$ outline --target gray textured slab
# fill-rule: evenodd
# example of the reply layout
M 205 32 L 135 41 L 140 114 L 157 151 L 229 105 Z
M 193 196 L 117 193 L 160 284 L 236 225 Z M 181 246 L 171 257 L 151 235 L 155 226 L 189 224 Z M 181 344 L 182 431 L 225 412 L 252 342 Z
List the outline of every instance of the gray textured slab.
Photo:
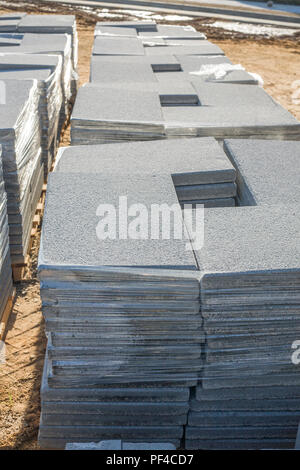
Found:
M 236 185 L 233 183 L 219 183 L 217 184 L 208 184 L 192 185 L 178 186 L 176 189 L 177 194 L 180 201 L 185 200 L 213 199 L 220 198 L 227 198 L 234 197 L 236 193 Z
M 102 92 L 106 90 L 109 94 L 114 93 L 114 90 L 121 92 L 125 98 L 128 92 L 135 93 L 155 93 L 159 97 L 161 106 L 184 106 L 198 105 L 199 101 L 198 96 L 193 86 L 187 81 L 174 80 L 169 82 L 168 80 L 158 80 L 156 75 L 168 75 L 168 73 L 156 74 L 157 73 L 145 74 L 137 74 L 136 82 L 133 74 L 129 79 L 130 72 L 123 80 L 118 75 L 119 67 L 116 68 L 117 74 L 111 81 L 106 79 L 101 82 L 101 74 L 93 73 L 91 77 L 93 84 L 101 87 Z
M 296 426 L 268 426 L 264 427 L 263 425 L 259 426 L 230 426 L 230 419 L 227 426 L 223 427 L 203 426 L 195 427 L 187 426 L 186 431 L 186 439 L 189 440 L 200 439 L 213 441 L 220 439 L 272 439 L 295 439 L 295 435 L 297 428 Z
M 144 123 L 153 123 L 159 125 L 162 121 L 162 117 L 158 93 L 154 92 L 147 92 L 128 90 L 126 95 L 123 90 L 114 88 L 110 89 L 103 89 L 99 86 L 94 84 L 87 84 L 79 89 L 73 111 L 71 121 L 77 121 L 79 120 L 104 122 L 108 121 L 143 124 Z
M 179 203 L 183 206 L 185 204 L 189 205 L 190 204 L 194 206 L 197 204 L 202 204 L 207 208 L 229 207 L 233 207 L 236 205 L 235 200 L 234 198 L 218 198 L 214 199 L 202 199 L 190 200 L 182 199 Z
M 79 437 L 80 440 L 87 439 L 112 439 L 135 440 L 139 441 L 147 439 L 151 440 L 152 442 L 165 440 L 167 441 L 181 438 L 183 433 L 183 426 L 137 426 L 139 427 L 131 426 L 80 426 L 76 427 L 66 426 L 45 426 L 41 425 L 39 438 L 47 439 L 64 439 L 68 442 Z
M 121 450 L 122 448 L 122 441 L 120 440 L 108 440 L 104 441 L 101 441 L 97 443 L 70 443 L 66 444 L 65 450 Z
M 94 42 L 93 50 L 92 55 L 118 55 L 116 56 L 124 55 L 134 55 L 141 56 L 145 55 L 144 48 L 141 40 L 133 38 L 123 38 L 100 36 L 96 36 Z
M 68 442 L 76 440 L 77 442 L 80 441 L 80 437 L 77 437 L 69 439 L 66 438 L 44 437 L 42 432 L 41 434 L 40 432 L 38 441 L 41 448 L 44 449 L 59 449 L 64 450 L 66 445 Z M 152 439 L 152 442 L 160 444 L 165 441 L 168 445 L 173 444 L 176 448 L 180 448 L 180 439 L 172 439 L 174 438 L 164 439 L 163 437 L 160 439 Z M 136 443 L 144 443 L 147 439 L 149 442 L 150 438 L 146 437 L 141 439 L 135 438 L 129 438 L 130 441 L 134 441 Z M 106 433 L 100 434 L 97 439 L 107 438 L 108 439 L 115 436 L 111 436 Z M 81 442 L 86 443 L 87 439 L 82 437 Z M 119 432 L 119 434 L 115 433 L 118 437 L 122 437 L 122 433 Z M 94 441 L 96 439 L 91 439 Z
M 204 388 L 209 389 L 235 388 L 238 387 L 249 387 L 282 386 L 300 386 L 299 374 L 292 373 L 288 374 L 278 374 L 258 376 L 247 377 L 247 379 L 244 377 L 236 378 L 220 377 L 205 379 L 207 378 L 202 378 L 202 383 Z
M 205 400 L 206 402 L 209 400 L 225 400 L 223 401 L 230 400 L 242 399 L 247 400 L 264 400 L 294 398 L 300 398 L 300 389 L 298 386 L 266 387 L 232 388 L 226 388 L 211 390 L 207 390 L 197 385 L 195 395 L 196 399 L 200 401 Z
M 40 252 L 40 264 L 49 264 L 91 265 L 157 267 L 187 269 L 197 269 L 192 252 L 185 249 L 186 244 L 185 240 L 122 240 L 99 240 L 96 235 L 96 228 L 100 218 L 95 214 L 100 203 L 113 204 L 118 208 L 119 196 L 123 194 L 128 196 L 128 204 L 139 202 L 147 205 L 155 203 L 176 203 L 177 199 L 174 187 L 170 177 L 124 177 L 123 182 L 121 178 L 107 180 L 107 176 L 102 178 L 94 175 L 74 175 L 52 174 L 48 186 L 47 202 L 44 218 L 42 248 Z M 63 207 L 59 204 L 59 200 L 69 201 Z M 82 242 L 78 245 L 78 235 Z M 70 217 L 70 207 L 73 207 L 72 212 Z M 63 231 L 57 227 L 65 227 Z
M 49 78 L 52 73 L 52 69 L 38 69 L 16 70 L 1 70 L 0 68 L 0 78 L 1 80 L 5 79 L 24 80 L 28 80 L 35 79 L 41 81 L 45 81 Z
M 276 450 L 281 449 L 293 449 L 294 445 L 294 439 L 251 439 L 244 438 L 246 439 L 229 439 L 207 440 L 186 440 L 185 443 L 186 449 L 218 450 L 268 450 L 272 449 Z M 223 433 L 226 434 L 226 431 Z
M 175 402 L 171 403 L 165 402 L 127 402 L 123 400 L 119 402 L 101 402 L 97 401 L 93 402 L 90 401 L 86 402 L 82 401 L 78 402 L 47 402 L 42 400 L 43 413 L 47 415 L 55 414 L 56 415 L 83 415 L 83 420 L 92 414 L 91 418 L 96 416 L 109 418 L 113 421 L 114 417 L 128 416 L 127 417 L 130 421 L 130 416 L 142 425 L 141 416 L 151 416 L 162 417 L 166 415 L 167 419 L 173 416 L 182 417 L 182 415 L 186 416 L 189 408 L 188 402 Z M 123 423 L 126 423 L 125 418 Z
M 43 411 L 43 425 L 48 426 L 57 426 L 61 425 L 66 426 L 115 426 L 142 426 L 146 425 L 151 426 L 172 426 L 185 425 L 187 421 L 187 413 L 180 415 L 161 415 L 157 413 L 149 414 L 143 414 L 142 412 L 136 415 L 128 414 L 130 415 L 124 415 L 120 414 L 116 415 L 108 413 L 109 414 L 102 414 L 102 409 L 97 409 L 94 414 L 82 414 L 67 414 L 61 413 L 53 414 L 55 413 L 49 414 L 45 411 Z M 42 407 L 45 407 L 44 403 L 42 403 Z
M 49 33 L 53 32 L 66 33 L 72 34 L 76 18 L 75 19 L 75 15 L 49 15 L 27 15 L 23 17 L 20 21 L 18 25 L 18 32 L 32 32 L 34 31 L 39 32 L 43 31 Z
M 300 158 L 300 142 L 284 141 L 279 141 L 250 140 L 246 141 L 240 140 L 229 140 L 224 143 L 224 147 L 234 165 L 237 169 L 238 177 L 238 193 L 239 199 L 242 205 L 250 205 L 261 204 L 266 205 L 288 203 L 296 203 L 300 201 L 300 174 L 297 170 Z
M 118 82 L 125 83 L 123 82 L 157 83 L 155 75 L 150 64 L 142 63 L 136 63 L 133 67 L 132 63 L 119 63 L 107 62 L 101 61 L 96 68 L 95 63 L 92 69 L 91 77 L 91 81 L 96 82 L 106 82 L 111 83 Z
M 7 129 L 13 128 L 15 124 L 18 117 L 23 109 L 25 104 L 28 100 L 30 95 L 30 91 L 34 85 L 32 80 L 21 81 L 15 80 L 9 80 L 5 82 L 6 98 L 6 104 L 0 104 L 1 113 L 0 114 L 0 132 L 7 133 Z
M 233 273 L 234 272 L 282 270 L 287 269 L 299 269 L 298 261 L 300 257 L 300 241 L 299 236 L 300 232 L 298 212 L 298 206 L 270 206 L 266 212 L 264 206 L 232 208 L 213 209 L 206 212 L 205 219 L 205 243 L 203 248 L 195 253 L 200 269 L 207 272 Z M 248 224 L 251 219 L 251 230 Z
M 15 54 L 6 53 L 0 55 L 0 71 L 6 71 L 12 69 L 23 71 L 29 69 L 47 69 L 56 67 L 59 61 L 58 57 L 53 55 L 33 54 Z
M 245 411 L 205 411 L 201 412 L 189 412 L 189 425 L 194 426 L 244 426 L 271 426 L 298 426 L 300 411 L 272 411 L 274 412 L 266 411 L 259 412 Z
M 162 113 L 165 121 L 166 133 L 169 136 L 205 136 L 209 135 L 219 138 L 253 137 L 253 136 L 277 139 L 286 139 L 291 138 L 298 140 L 299 136 L 300 126 L 299 122 L 287 111 L 278 105 L 268 107 L 258 106 L 252 108 L 248 106 L 239 106 L 233 107 L 231 104 L 230 108 L 217 106 L 171 107 L 162 107 Z M 221 86 L 221 84 L 210 84 L 214 86 Z
M 300 448 L 300 427 L 299 425 L 296 439 L 295 448 L 295 450 L 299 450 Z
M 229 109 L 234 109 L 246 106 L 250 109 L 257 107 L 262 107 L 271 111 L 277 104 L 270 95 L 266 93 L 264 89 L 260 87 L 255 87 L 251 85 L 230 84 L 214 83 L 202 83 L 196 80 L 192 81 L 192 83 L 199 96 L 199 99 L 202 106 L 209 106 L 226 107 Z
M 68 43 L 68 37 L 62 34 L 34 34 L 26 33 L 21 35 L 21 37 L 19 45 L 13 46 L 0 46 L 0 53 L 45 53 L 59 53 L 63 54 L 66 48 Z
M 259 400 L 253 398 L 249 400 L 238 399 L 226 400 L 218 400 L 214 401 L 210 400 L 202 401 L 190 401 L 191 410 L 196 412 L 221 410 L 224 411 L 243 411 L 241 410 L 250 411 L 268 411 L 271 413 L 274 411 L 298 411 L 300 408 L 300 399 L 283 399 L 281 398 L 276 400 L 266 399 L 266 398 Z
M 157 450 L 155 451 L 162 450 L 175 450 L 176 448 L 177 447 L 173 444 L 169 443 L 128 443 L 124 442 L 123 444 L 122 442 L 122 450 Z
M 203 184 L 234 181 L 235 171 L 218 144 L 212 137 L 203 139 L 173 140 L 165 140 L 149 142 L 138 142 L 122 144 L 109 144 L 105 146 L 74 146 L 61 150 L 55 168 L 55 172 L 74 173 L 99 173 L 105 175 L 113 166 L 115 174 L 133 173 L 148 174 L 171 174 L 175 185 Z

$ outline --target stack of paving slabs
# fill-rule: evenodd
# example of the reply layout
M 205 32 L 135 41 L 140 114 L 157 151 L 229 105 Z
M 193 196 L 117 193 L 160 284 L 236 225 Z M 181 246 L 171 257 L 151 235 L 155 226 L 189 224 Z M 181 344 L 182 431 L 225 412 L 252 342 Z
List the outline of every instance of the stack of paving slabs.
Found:
M 220 55 L 224 56 L 224 52 L 217 46 L 206 40 L 200 39 L 196 41 L 188 40 L 171 40 L 159 39 L 159 42 L 151 47 L 143 42 L 143 40 L 138 37 L 125 36 L 116 36 L 103 35 L 95 37 L 93 51 L 93 55 L 113 55 L 120 56 L 125 55 L 144 56 L 175 55 L 179 54 L 182 55 L 211 56 Z
M 5 186 L 2 167 L 1 148 L 0 149 L 0 322 L 6 306 L 9 297 L 12 293 L 13 286 L 12 285 L 12 279 L 11 264 L 9 248 L 9 232 L 7 216 L 7 198 L 5 190 Z
M 108 27 L 111 32 L 111 28 L 115 28 L 112 31 L 115 36 L 120 34 L 114 32 L 116 28 L 120 33 L 120 29 L 124 30 L 125 35 L 127 31 L 129 35 L 131 29 L 139 33 L 148 32 L 150 31 L 155 32 L 157 31 L 157 25 L 155 21 L 151 20 L 147 20 L 145 21 L 130 21 L 114 22 L 116 21 L 108 22 L 97 22 L 95 30 L 95 36 L 103 34 L 103 29 Z
M 139 142 L 105 145 L 104 147 L 100 145 L 61 148 L 57 157 L 55 170 L 64 173 L 88 173 L 105 175 L 114 169 L 114 174 L 122 176 L 127 173 L 148 175 L 171 175 L 180 204 L 203 204 L 207 207 L 235 206 L 236 189 L 234 168 L 214 138 L 195 138 L 197 139 L 161 140 L 150 142 Z
M 127 37 L 101 36 L 96 36 L 94 42 L 93 51 L 93 55 L 99 56 L 112 55 L 120 56 L 124 55 L 143 56 L 146 54 L 145 53 L 142 41 L 137 38 Z
M 74 87 L 72 84 L 74 80 L 77 76 L 72 63 L 72 49 L 71 36 L 67 34 L 36 34 L 26 33 L 14 34 L 4 33 L 0 35 L 0 53 L 34 54 L 52 54 L 62 56 L 62 68 L 61 85 L 63 93 L 63 103 L 61 111 L 60 125 L 60 129 L 64 122 L 67 114 Z
M 300 416 L 300 373 L 296 350 L 300 335 L 300 272 L 299 268 L 300 246 L 299 204 L 212 209 L 205 212 L 205 244 L 201 250 L 195 250 L 196 257 L 202 272 L 200 287 L 201 310 L 206 337 L 205 350 L 205 364 L 202 378 L 191 401 L 191 407 L 186 434 L 186 447 L 209 449 L 246 449 L 293 448 Z
M 165 137 L 165 135 L 159 95 L 156 91 L 143 91 L 143 87 L 137 90 L 133 89 L 124 90 L 118 86 L 114 87 L 109 84 L 105 87 L 101 84 L 94 84 L 89 83 L 80 88 L 78 92 L 71 119 L 71 141 L 72 145 L 78 145 L 117 142 L 137 140 L 147 140 L 160 139 Z
M 58 131 L 62 98 L 61 80 L 62 72 L 62 57 L 55 55 L 21 54 L 7 54 L 0 55 L 0 79 L 14 79 L 21 80 L 36 79 L 40 92 L 39 113 L 41 132 L 42 157 L 44 165 L 45 179 L 49 172 L 56 148 L 59 137 Z
M 26 255 L 29 242 L 33 216 L 40 196 L 44 179 L 44 169 L 42 164 L 40 119 L 39 114 L 40 91 L 36 80 L 2 80 L 1 94 L 2 100 L 6 103 L 0 105 L 1 112 L 0 133 L 0 142 L 2 146 L 2 155 L 4 179 L 8 200 L 8 213 L 11 259 L 13 263 L 23 263 Z
M 153 24 L 149 27 L 149 31 L 143 30 L 140 24 L 137 25 L 133 24 L 132 27 L 124 26 L 122 21 L 117 25 L 113 24 L 109 25 L 109 23 L 103 26 L 103 23 L 98 23 L 95 30 L 95 36 L 104 36 L 124 38 L 139 38 L 145 46 L 168 45 L 165 41 L 192 40 L 197 40 L 206 39 L 205 35 L 196 31 L 193 27 L 185 27 Z
M 28 33 L 54 35 L 54 34 L 67 35 L 70 37 L 71 45 L 72 78 L 71 86 L 72 94 L 75 94 L 77 90 L 77 80 L 78 44 L 78 39 L 76 25 L 76 19 L 74 15 L 28 15 L 25 13 L 14 13 L 14 14 L 0 15 L 0 32 L 23 33 Z M 51 38 L 49 38 L 49 44 L 51 44 Z M 69 63 L 66 67 L 70 68 Z
M 68 442 L 94 442 L 103 439 L 121 439 L 131 442 L 169 442 L 179 446 L 187 418 L 189 387 L 195 385 L 202 367 L 201 357 L 203 337 L 201 316 L 199 312 L 199 286 L 197 268 L 189 239 L 163 239 L 161 230 L 157 224 L 158 238 L 124 237 L 125 222 L 121 222 L 116 238 L 101 235 L 102 208 L 113 207 L 121 217 L 124 213 L 119 196 L 127 196 L 128 209 L 134 203 L 142 204 L 150 214 L 152 204 L 179 204 L 170 175 L 149 175 L 77 174 L 54 172 L 49 177 L 39 262 L 42 302 L 48 336 L 48 343 L 41 397 L 42 409 L 39 443 L 44 447 L 63 447 Z M 61 206 L 62 199 L 68 202 Z
M 0 15 L 0 32 L 17 32 L 17 28 L 22 18 L 27 14 L 24 13 L 17 12 L 13 13 L 7 13 L 3 15 Z
M 104 36 L 102 35 L 121 37 L 137 37 L 149 39 L 157 38 L 170 39 L 206 39 L 206 36 L 202 33 L 197 32 L 192 26 L 183 26 L 157 25 L 155 21 L 147 21 L 137 22 L 139 21 L 125 22 L 97 22 L 95 30 L 95 36 Z
M 76 91 L 76 84 L 77 80 L 76 77 L 78 57 L 78 38 L 76 26 L 76 19 L 75 15 L 25 15 L 18 24 L 18 32 L 26 33 L 49 34 L 66 34 L 71 37 L 72 51 L 72 61 L 74 72 L 72 87 L 73 85 L 75 87 L 74 92 Z
M 300 200 L 300 175 L 298 169 L 300 158 L 300 142 L 292 141 L 248 140 L 234 139 L 234 140 L 224 140 L 224 148 L 237 171 L 238 195 L 238 201 L 239 205 L 268 205 L 290 203 L 299 204 Z M 259 172 L 257 167 L 259 161 Z
M 113 88 L 120 90 L 125 94 L 129 91 L 150 92 L 157 92 L 162 106 L 183 105 L 197 105 L 199 101 L 198 96 L 192 85 L 187 81 L 180 81 L 176 80 L 168 81 L 159 81 L 157 78 L 158 75 L 169 75 L 168 73 L 158 74 L 154 73 L 150 63 L 137 63 L 133 65 L 128 62 L 117 63 L 101 60 L 93 67 L 91 75 L 91 81 L 98 84 L 102 89 L 107 88 L 110 90 Z M 170 75 L 175 74 L 172 71 Z
M 243 84 L 217 83 L 210 83 L 192 79 L 192 84 L 199 97 L 199 106 L 162 107 L 166 130 L 167 138 L 182 136 L 206 136 L 211 135 L 218 139 L 244 137 L 248 137 L 299 140 L 300 123 L 287 111 L 271 98 L 261 87 Z

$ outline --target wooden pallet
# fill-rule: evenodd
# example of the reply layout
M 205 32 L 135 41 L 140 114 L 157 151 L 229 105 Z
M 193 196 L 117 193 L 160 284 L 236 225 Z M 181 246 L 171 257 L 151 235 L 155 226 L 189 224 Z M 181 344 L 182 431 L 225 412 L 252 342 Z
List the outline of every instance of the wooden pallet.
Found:
M 41 196 L 37 205 L 35 214 L 33 218 L 31 234 L 30 235 L 30 239 L 28 247 L 27 254 L 23 263 L 18 263 L 12 264 L 12 268 L 13 278 L 14 282 L 19 282 L 25 279 L 30 268 L 31 263 L 31 259 L 29 254 L 31 250 L 35 236 L 36 236 L 38 231 L 41 224 L 44 205 L 47 186 L 46 184 L 43 184 Z
M 2 341 L 4 337 L 6 329 L 7 324 L 11 313 L 12 312 L 13 304 L 16 292 L 16 290 L 14 289 L 12 294 L 9 298 L 7 302 L 6 306 L 2 315 L 0 325 L 0 341 Z

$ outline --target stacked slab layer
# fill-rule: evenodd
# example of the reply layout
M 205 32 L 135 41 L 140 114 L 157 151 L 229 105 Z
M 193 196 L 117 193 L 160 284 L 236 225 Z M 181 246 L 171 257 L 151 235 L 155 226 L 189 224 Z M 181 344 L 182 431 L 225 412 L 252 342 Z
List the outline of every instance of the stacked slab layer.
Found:
M 62 60 L 62 65 L 61 84 L 63 95 L 63 103 L 61 111 L 60 124 L 59 130 L 64 122 L 68 112 L 73 92 L 76 88 L 72 83 L 77 80 L 77 75 L 72 62 L 72 39 L 70 34 L 43 34 L 21 33 L 16 34 L 4 33 L 0 35 L 0 53 L 6 53 L 29 54 L 52 54 L 61 56 Z
M 2 164 L 2 158 L 1 156 L 2 150 L 0 147 L 0 322 L 7 303 L 9 297 L 12 293 L 12 277 L 10 256 L 9 247 L 9 232 L 7 214 L 7 198 L 5 190 L 5 186 L 4 182 Z
M 75 145 L 141 140 L 206 136 L 212 136 L 218 139 L 243 137 L 250 138 L 299 139 L 300 124 L 293 116 L 270 97 L 261 87 L 257 86 L 258 80 L 238 65 L 233 65 L 220 48 L 206 40 L 202 34 L 190 28 L 148 24 L 148 31 L 143 31 L 139 23 L 125 25 L 124 24 L 97 24 L 91 65 L 90 84 L 84 86 L 79 91 L 71 123 L 71 143 Z
M 46 177 L 50 169 L 52 161 L 54 157 L 59 135 L 58 131 L 62 99 L 61 79 L 62 75 L 62 61 L 61 57 L 53 55 L 21 54 L 11 54 L 7 53 L 0 56 L 0 80 L 7 79 L 24 80 L 33 79 L 37 80 L 38 87 L 40 91 L 40 98 L 38 110 L 38 114 L 40 119 L 41 135 L 42 157 L 44 165 L 45 177 Z
M 43 446 L 62 447 L 68 442 L 121 438 L 128 441 L 158 441 L 171 442 L 178 446 L 182 436 L 188 408 L 189 386 L 195 383 L 201 369 L 202 321 L 199 312 L 199 284 L 197 278 L 195 260 L 192 251 L 186 250 L 189 240 L 139 239 L 114 239 L 101 236 L 101 204 L 118 206 L 120 194 L 128 198 L 128 208 L 134 203 L 144 204 L 149 211 L 151 204 L 179 204 L 170 175 L 102 175 L 59 173 L 54 172 L 49 179 L 39 262 L 43 308 L 49 340 L 42 393 L 42 412 L 40 432 L 40 442 Z M 60 200 L 69 201 L 62 208 Z
M 236 190 L 235 179 L 235 170 L 218 144 L 213 138 L 204 138 L 202 139 L 176 140 L 167 140 L 148 142 L 138 142 L 106 145 L 105 147 L 95 145 L 91 147 L 87 146 L 70 147 L 61 149 L 57 158 L 56 171 L 67 173 L 94 173 L 104 176 L 114 171 L 114 175 L 136 174 L 151 175 L 171 175 L 174 184 L 178 199 L 181 204 L 203 204 L 207 207 L 234 206 Z
M 300 200 L 300 175 L 298 169 L 300 158 L 300 146 L 298 142 L 288 141 L 274 141 L 254 140 L 248 141 L 236 139 L 224 141 L 224 148 L 226 152 L 237 172 L 238 196 L 238 201 L 239 205 L 252 205 L 299 204 Z
M 7 13 L 3 15 L 0 15 L 0 32 L 17 32 L 17 27 L 21 19 L 27 14 L 24 13 L 17 12 L 13 13 Z
M 27 251 L 30 235 L 33 215 L 40 195 L 44 178 L 44 172 L 41 153 L 41 135 L 39 115 L 40 91 L 36 80 L 3 80 L 1 91 L 4 103 L 1 104 L 0 140 L 2 147 L 3 170 L 8 202 L 8 214 L 11 258 L 13 263 L 23 263 Z
M 53 35 L 58 34 L 62 35 L 67 34 L 71 39 L 71 49 L 72 71 L 71 86 L 72 94 L 75 94 L 77 90 L 77 77 L 78 49 L 78 39 L 76 25 L 76 19 L 74 15 L 28 15 L 24 13 L 15 13 L 17 14 L 5 15 L 0 15 L 0 32 L 28 33 Z M 70 68 L 69 62 L 66 68 Z
M 186 438 L 186 448 L 223 449 L 293 448 L 300 416 L 299 385 L 299 365 L 293 359 L 294 343 L 299 337 L 300 320 L 299 247 L 299 214 L 298 205 L 261 205 L 253 207 L 213 209 L 206 212 L 205 225 L 205 244 L 202 250 L 195 251 L 198 263 L 204 271 L 200 284 L 201 309 L 206 336 L 205 353 L 205 364 L 202 379 L 191 402 Z
M 150 91 L 134 90 L 127 90 L 125 94 L 122 89 L 111 89 L 93 84 L 86 84 L 79 90 L 71 118 L 71 131 L 72 145 L 92 144 L 138 140 L 151 140 L 164 138 L 164 126 L 162 120 L 161 106 L 158 93 Z

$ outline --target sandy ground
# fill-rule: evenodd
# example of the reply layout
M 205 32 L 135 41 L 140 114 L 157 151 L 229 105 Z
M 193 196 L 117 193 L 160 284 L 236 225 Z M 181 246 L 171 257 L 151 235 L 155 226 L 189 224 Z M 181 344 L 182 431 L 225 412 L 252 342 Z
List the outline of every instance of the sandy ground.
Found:
M 38 233 L 31 251 L 32 264 L 28 279 L 17 286 L 17 293 L 12 314 L 8 324 L 6 338 L 7 360 L 5 365 L 0 365 L 0 449 L 38 449 L 37 438 L 40 410 L 39 391 L 46 343 L 36 268 L 40 233 Z M 293 88 L 293 82 L 300 79 L 299 72 L 299 38 L 289 39 L 259 39 L 255 37 L 246 37 L 240 34 L 231 34 L 201 26 L 203 22 L 207 23 L 207 19 L 190 22 L 199 30 L 205 30 L 209 37 L 223 49 L 229 58 L 236 63 L 241 63 L 247 70 L 260 74 L 264 81 L 266 90 L 287 109 L 300 119 L 300 105 L 292 102 Z M 89 80 L 89 61 L 92 47 L 95 18 L 91 18 L 85 14 L 77 15 L 79 38 L 79 63 L 80 85 Z M 62 138 L 62 145 L 69 145 L 69 130 L 68 127 Z M 37 6 L 28 6 L 27 10 L 32 13 L 40 11 Z M 5 9 L 0 7 L 0 13 L 17 9 Z M 58 12 L 72 13 L 59 7 Z M 43 6 L 43 11 L 47 12 L 47 8 Z M 53 13 L 54 6 L 50 4 Z M 24 11 L 24 6 L 18 10 Z

